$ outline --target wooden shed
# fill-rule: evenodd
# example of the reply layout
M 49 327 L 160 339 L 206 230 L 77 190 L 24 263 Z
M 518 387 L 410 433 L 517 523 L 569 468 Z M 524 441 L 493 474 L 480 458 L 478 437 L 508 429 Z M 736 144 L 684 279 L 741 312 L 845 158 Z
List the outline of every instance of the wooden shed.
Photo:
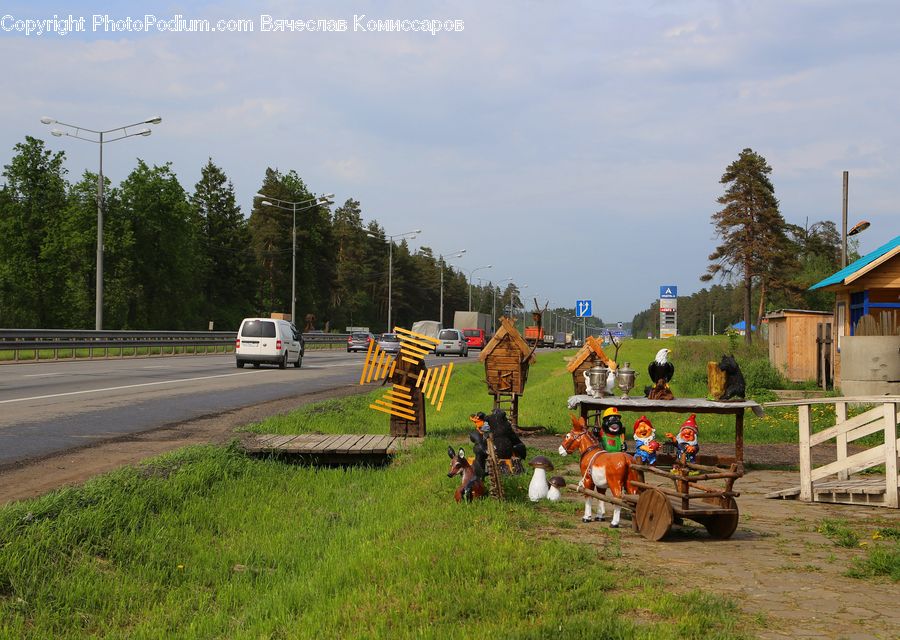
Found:
M 481 352 L 479 360 L 484 362 L 486 381 L 491 394 L 522 394 L 527 380 L 528 368 L 536 360 L 533 352 L 508 318 L 501 316 L 499 329 Z
M 846 395 L 899 393 L 900 383 L 891 377 L 898 366 L 896 339 L 900 334 L 900 235 L 885 244 L 810 288 L 834 292 L 836 296 L 833 320 L 835 340 L 833 346 L 834 378 L 836 386 L 840 386 Z M 862 358 L 881 358 L 881 364 L 891 367 L 887 379 L 882 381 L 877 377 L 867 381 L 859 379 L 859 374 L 853 373 L 853 385 L 844 385 L 843 367 L 855 370 L 870 368 L 866 362 L 846 363 L 842 367 L 842 353 L 846 342 L 856 340 L 851 352 Z M 868 343 L 874 344 L 874 352 Z
M 583 347 L 579 351 L 571 362 L 567 366 L 567 370 L 573 375 L 574 391 L 575 395 L 581 395 L 586 393 L 586 388 L 583 373 L 598 364 L 602 364 L 614 370 L 617 368 L 616 362 L 608 357 L 603 351 L 601 343 L 593 336 L 588 336 Z
M 770 363 L 776 368 L 790 381 L 798 382 L 817 379 L 817 335 L 824 335 L 819 325 L 828 326 L 827 334 L 831 335 L 832 312 L 795 309 L 781 309 L 767 314 L 763 320 L 768 326 L 768 347 Z

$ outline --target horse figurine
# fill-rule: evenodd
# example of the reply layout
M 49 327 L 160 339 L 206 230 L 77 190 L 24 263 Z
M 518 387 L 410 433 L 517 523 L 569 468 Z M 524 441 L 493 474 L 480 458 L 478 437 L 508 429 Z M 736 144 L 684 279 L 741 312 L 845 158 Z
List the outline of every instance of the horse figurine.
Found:
M 464 449 L 460 448 L 456 453 L 452 446 L 448 446 L 448 454 L 451 459 L 451 464 L 447 475 L 451 478 L 461 474 L 461 482 L 455 493 L 455 498 L 456 502 L 464 501 L 469 502 L 475 499 L 484 497 L 487 493 L 485 486 L 481 478 L 476 475 L 474 467 L 469 463 L 466 457 Z
M 565 437 L 559 449 L 559 455 L 565 456 L 577 448 L 581 452 L 580 465 L 582 476 L 578 486 L 590 489 L 594 489 L 603 494 L 609 489 L 614 497 L 621 498 L 623 492 L 633 493 L 637 492 L 629 483 L 633 458 L 625 452 L 604 452 L 600 443 L 585 427 L 585 418 L 572 416 L 572 429 Z M 605 520 L 605 503 L 597 499 L 599 516 L 592 518 L 591 497 L 586 495 L 583 522 L 600 521 Z M 615 504 L 610 527 L 618 529 L 621 513 L 621 507 Z

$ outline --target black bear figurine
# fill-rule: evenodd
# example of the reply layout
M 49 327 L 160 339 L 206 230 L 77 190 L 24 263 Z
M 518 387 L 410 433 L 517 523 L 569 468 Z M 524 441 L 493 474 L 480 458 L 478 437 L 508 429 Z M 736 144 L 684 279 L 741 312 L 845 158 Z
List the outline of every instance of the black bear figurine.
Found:
M 721 370 L 726 374 L 725 388 L 720 400 L 744 400 L 746 391 L 746 384 L 742 373 L 734 357 L 729 355 L 723 355 L 718 367 Z

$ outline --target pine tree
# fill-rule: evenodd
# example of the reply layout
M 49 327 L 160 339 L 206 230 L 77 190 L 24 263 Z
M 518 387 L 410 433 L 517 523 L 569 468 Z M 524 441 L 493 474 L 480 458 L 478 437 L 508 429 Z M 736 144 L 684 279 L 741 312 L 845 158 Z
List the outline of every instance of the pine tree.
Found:
M 197 264 L 202 261 L 198 252 L 196 231 L 199 226 L 185 192 L 168 164 L 151 167 L 138 159 L 138 165 L 121 185 L 121 215 L 129 221 L 133 242 L 132 248 L 134 284 L 130 292 L 124 326 L 136 329 L 194 330 L 207 329 L 200 310 L 201 298 L 198 292 Z
M 3 172 L 5 183 L 0 192 L 0 325 L 36 328 L 55 328 L 61 324 L 61 299 L 63 291 L 62 265 L 51 248 L 60 231 L 60 222 L 67 207 L 67 184 L 65 178 L 64 153 L 47 150 L 42 140 L 27 136 L 25 142 L 16 144 L 14 156 Z
M 255 264 L 248 226 L 236 201 L 233 185 L 222 170 L 210 158 L 201 171 L 201 176 L 191 197 L 191 203 L 194 209 L 194 218 L 199 224 L 198 230 L 200 259 L 197 268 L 202 298 L 202 311 L 204 319 L 214 322 L 214 327 L 223 330 L 229 330 L 237 327 L 242 318 L 255 313 Z
M 774 187 L 769 178 L 772 170 L 764 158 L 747 147 L 740 153 L 739 158 L 728 166 L 719 183 L 726 185 L 725 193 L 716 200 L 723 208 L 711 216 L 717 236 L 723 241 L 708 258 L 712 262 L 700 281 L 710 281 L 714 276 L 739 278 L 743 288 L 743 317 L 746 329 L 745 340 L 749 345 L 752 339 L 751 306 L 754 280 L 761 284 L 761 301 L 764 309 L 766 290 L 774 282 L 780 283 L 782 274 L 790 260 L 790 244 L 785 235 L 786 223 L 779 210 L 779 203 L 775 196 Z

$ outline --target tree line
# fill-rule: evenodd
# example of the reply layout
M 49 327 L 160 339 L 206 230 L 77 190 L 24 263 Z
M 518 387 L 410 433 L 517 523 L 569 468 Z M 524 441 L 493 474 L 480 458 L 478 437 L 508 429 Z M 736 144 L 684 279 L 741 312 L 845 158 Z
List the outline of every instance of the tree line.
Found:
M 104 329 L 187 330 L 236 330 L 241 318 L 291 312 L 293 210 L 263 205 L 263 198 L 256 198 L 249 216 L 244 216 L 226 173 L 209 158 L 190 193 L 179 182 L 170 163 L 152 167 L 141 159 L 119 186 L 104 178 L 104 310 Z M 98 175 L 87 171 L 74 184 L 68 180 L 64 152 L 49 150 L 41 139 L 29 137 L 14 147 L 12 160 L 4 166 L 0 191 L 0 328 L 87 328 L 94 327 Z M 360 201 L 350 198 L 338 207 L 320 205 L 297 213 L 296 324 L 302 329 L 308 316 L 315 329 L 343 331 L 346 326 L 368 326 L 375 332 L 386 331 L 389 245 L 383 229 L 375 219 L 364 221 Z M 440 282 L 443 269 L 444 321 L 451 325 L 454 311 L 468 309 L 470 290 L 473 310 L 490 314 L 496 297 L 499 315 L 505 305 L 523 308 L 515 282 L 500 288 L 489 281 L 471 283 L 426 246 L 413 252 L 404 240 L 392 247 L 392 324 L 407 327 L 417 320 L 440 318 Z M 315 201 L 315 195 L 296 172 L 266 168 L 258 191 L 274 202 Z
M 759 331 L 766 311 L 782 308 L 796 308 L 831 311 L 834 303 L 834 294 L 820 291 L 808 292 L 808 287 L 841 269 L 841 235 L 832 221 L 805 222 L 803 226 L 788 223 L 782 214 L 770 176 L 772 169 L 765 158 L 747 147 L 726 169 L 719 181 L 726 190 L 716 201 L 723 207 L 710 217 L 720 243 L 709 256 L 710 265 L 700 279 L 705 282 L 718 278 L 724 283 L 678 299 L 678 334 L 694 335 L 710 333 L 711 314 L 717 314 L 716 332 L 721 333 L 727 325 L 743 319 L 747 327 L 756 326 Z M 659 334 L 659 301 L 633 318 L 632 329 L 635 336 Z M 850 242 L 848 264 L 858 257 L 855 243 Z M 753 333 L 746 331 L 745 340 L 751 342 Z

